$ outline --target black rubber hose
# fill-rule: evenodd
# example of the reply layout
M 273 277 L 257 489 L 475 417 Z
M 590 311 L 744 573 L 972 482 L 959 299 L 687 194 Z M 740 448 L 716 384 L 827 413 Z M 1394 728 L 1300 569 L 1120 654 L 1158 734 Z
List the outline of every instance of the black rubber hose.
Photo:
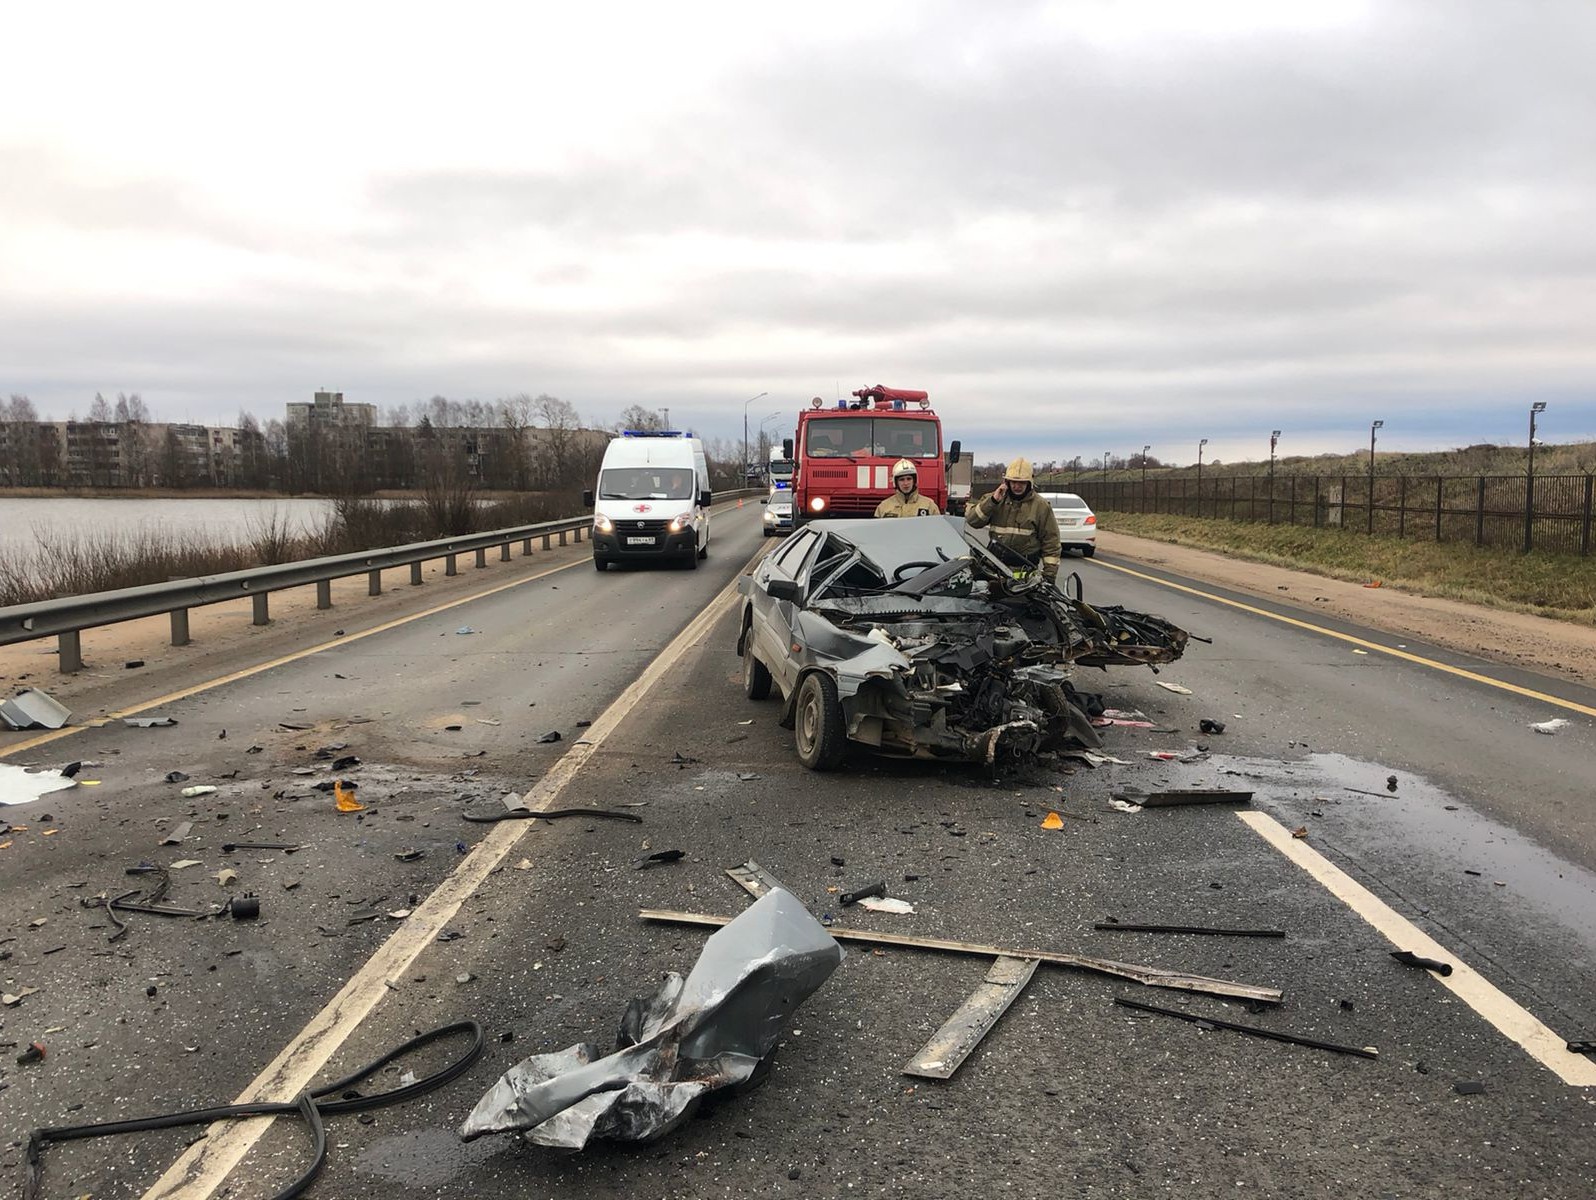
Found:
M 450 1083 L 473 1065 L 484 1049 L 485 1039 L 480 1024 L 467 1019 L 420 1034 L 350 1075 L 299 1096 L 292 1102 L 262 1102 L 219 1106 L 122 1121 L 34 1129 L 27 1144 L 28 1175 L 22 1200 L 40 1200 L 42 1181 L 42 1152 L 47 1144 L 209 1123 L 230 1118 L 297 1115 L 304 1120 L 313 1138 L 312 1164 L 291 1185 L 275 1194 L 272 1200 L 295 1200 L 316 1180 L 325 1164 L 327 1145 L 323 1117 L 369 1110 L 405 1102 Z M 342 1098 L 341 1094 L 391 1063 L 434 1042 L 459 1034 L 467 1034 L 472 1041 L 464 1053 L 439 1071 L 420 1080 L 381 1093 Z

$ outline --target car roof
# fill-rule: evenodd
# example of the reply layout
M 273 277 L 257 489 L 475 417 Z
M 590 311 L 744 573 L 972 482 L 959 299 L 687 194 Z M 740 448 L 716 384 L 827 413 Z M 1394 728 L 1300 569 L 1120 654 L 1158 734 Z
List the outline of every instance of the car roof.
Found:
M 812 520 L 805 527 L 824 534 L 834 534 L 853 545 L 879 566 L 889 568 L 905 562 L 918 561 L 934 562 L 970 554 L 970 547 L 962 535 L 963 518 L 940 516 L 887 519 L 864 518 Z

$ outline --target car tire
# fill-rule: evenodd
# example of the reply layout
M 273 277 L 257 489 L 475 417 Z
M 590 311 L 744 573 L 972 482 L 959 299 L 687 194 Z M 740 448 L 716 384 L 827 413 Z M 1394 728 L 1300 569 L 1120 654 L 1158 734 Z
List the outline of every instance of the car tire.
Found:
M 609 564 L 609 560 L 595 556 L 593 560 L 595 569 L 601 573 L 605 572 Z
M 686 558 L 684 564 L 687 569 L 691 570 L 695 570 L 699 567 L 700 556 L 695 548 Z
M 745 633 L 745 647 L 743 655 L 743 670 L 745 694 L 748 699 L 757 701 L 768 699 L 773 685 L 773 679 L 767 667 L 757 658 L 752 647 L 752 630 Z
M 1087 546 L 1082 549 L 1083 556 L 1087 558 L 1091 558 L 1095 556 L 1095 546 Z
M 707 560 L 709 549 L 709 541 L 707 537 L 706 538 L 704 546 L 698 551 L 697 556 L 699 560 Z
M 800 762 L 810 770 L 829 771 L 841 764 L 847 744 L 843 715 L 834 679 L 822 671 L 814 671 L 805 677 L 799 689 L 795 707 L 795 742 Z

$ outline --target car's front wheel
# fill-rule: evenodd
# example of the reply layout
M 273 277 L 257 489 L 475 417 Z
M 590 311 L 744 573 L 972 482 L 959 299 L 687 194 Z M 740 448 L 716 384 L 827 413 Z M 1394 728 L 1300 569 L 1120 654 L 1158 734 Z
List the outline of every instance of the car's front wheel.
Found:
M 598 572 L 603 573 L 609 564 L 607 559 L 595 556 L 593 560 L 595 568 Z
M 1095 546 L 1085 546 L 1082 551 L 1084 557 L 1091 558 L 1095 556 Z
M 842 762 L 846 748 L 846 735 L 843 715 L 834 680 L 823 672 L 815 671 L 805 677 L 798 693 L 795 718 L 795 741 L 800 762 L 809 769 L 820 771 L 832 770 Z
M 756 656 L 752 646 L 753 637 L 751 629 L 745 636 L 745 646 L 743 654 L 743 667 L 745 694 L 751 700 L 763 700 L 768 697 L 773 685 L 773 679 L 768 669 Z

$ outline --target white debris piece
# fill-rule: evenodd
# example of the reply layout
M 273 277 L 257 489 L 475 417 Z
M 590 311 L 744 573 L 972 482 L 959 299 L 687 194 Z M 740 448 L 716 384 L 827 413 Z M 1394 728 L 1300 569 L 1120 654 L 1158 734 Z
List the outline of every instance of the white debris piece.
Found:
M 1191 690 L 1181 685 L 1165 681 L 1160 680 L 1156 682 L 1159 687 L 1171 692 L 1182 695 L 1193 695 Z
M 859 906 L 875 912 L 881 912 L 897 914 L 913 914 L 915 910 L 914 906 L 910 903 L 900 899 L 888 897 L 865 897 L 858 901 Z
M 1543 722 L 1530 724 L 1530 728 L 1536 732 L 1547 735 L 1555 735 L 1560 729 L 1572 723 L 1566 719 L 1560 718 L 1553 718 Z
M 1113 808 L 1119 811 L 1127 813 L 1137 813 L 1141 811 L 1143 806 L 1138 804 L 1134 804 L 1123 800 L 1115 799 L 1110 801 Z

